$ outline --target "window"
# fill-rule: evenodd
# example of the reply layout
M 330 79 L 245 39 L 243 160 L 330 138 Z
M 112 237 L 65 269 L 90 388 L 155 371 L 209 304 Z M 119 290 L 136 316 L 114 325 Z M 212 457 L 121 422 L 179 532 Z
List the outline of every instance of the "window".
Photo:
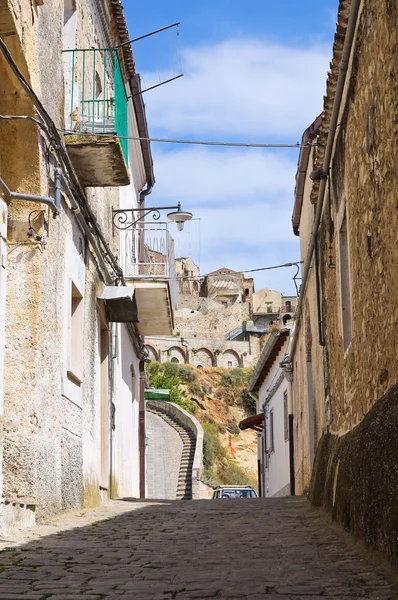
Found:
M 345 212 L 339 233 L 339 245 L 340 289 L 341 311 L 342 329 L 344 350 L 346 350 L 350 343 L 352 338 L 351 307 L 351 295 L 350 276 L 349 253 L 347 217 Z
M 273 408 L 270 412 L 269 426 L 270 430 L 270 441 L 269 450 L 270 452 L 274 452 L 275 449 L 274 444 L 274 417 Z
M 248 288 L 245 288 L 244 293 L 245 291 L 245 296 L 249 296 L 249 292 L 250 293 Z
M 71 294 L 69 336 L 69 368 L 67 372 L 68 379 L 79 385 L 81 384 L 83 377 L 83 330 L 84 310 L 83 297 L 73 282 L 71 282 Z
M 228 368 L 232 368 L 232 361 L 228 361 Z
M 291 301 L 286 301 L 285 306 L 286 312 L 290 312 L 291 310 Z
M 284 393 L 283 397 L 284 415 L 284 438 L 286 442 L 289 438 L 289 434 L 288 415 L 288 396 L 287 389 Z

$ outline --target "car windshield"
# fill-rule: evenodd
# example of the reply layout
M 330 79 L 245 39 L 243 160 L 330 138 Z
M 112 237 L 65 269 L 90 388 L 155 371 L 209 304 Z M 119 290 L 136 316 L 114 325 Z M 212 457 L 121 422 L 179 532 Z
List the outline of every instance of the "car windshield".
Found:
M 221 495 L 222 498 L 230 498 L 234 499 L 239 498 L 254 498 L 256 497 L 256 493 L 251 489 L 227 488 L 229 489 L 223 489 Z

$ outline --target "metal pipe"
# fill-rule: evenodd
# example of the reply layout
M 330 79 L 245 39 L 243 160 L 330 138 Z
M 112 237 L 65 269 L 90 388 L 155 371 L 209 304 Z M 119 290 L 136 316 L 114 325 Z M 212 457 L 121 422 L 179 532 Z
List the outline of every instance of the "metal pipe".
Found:
M 34 105 L 48 129 L 47 133 L 52 141 L 57 153 L 67 170 L 70 174 L 73 186 L 76 192 L 73 196 L 78 198 L 79 206 L 88 217 L 92 224 L 99 238 L 104 250 L 98 248 L 98 244 L 92 244 L 99 263 L 104 266 L 104 271 L 106 275 L 105 279 L 113 281 L 112 277 L 106 264 L 103 258 L 104 255 L 115 273 L 123 282 L 123 273 L 117 261 L 104 236 L 96 218 L 87 202 L 86 198 L 68 154 L 62 139 L 60 136 L 55 124 L 14 60 L 3 40 L 0 37 L 0 50 L 11 69 L 20 82 L 22 87 L 27 95 L 32 101 Z M 84 227 L 85 231 L 90 233 L 91 240 L 93 237 L 86 222 Z
M 139 477 L 139 484 L 140 498 L 144 499 L 146 495 L 146 463 L 145 450 L 146 434 L 145 411 L 145 364 L 142 359 L 139 363 L 139 466 L 140 470 Z
M 351 8 L 347 26 L 344 44 L 339 67 L 339 73 L 336 88 L 332 112 L 329 127 L 329 131 L 322 170 L 328 174 L 330 165 L 338 117 L 339 115 L 346 81 L 346 77 L 355 33 L 361 0 L 352 0 Z M 290 360 L 293 359 L 298 337 L 299 326 L 301 322 L 303 299 L 308 282 L 315 245 L 315 239 L 319 226 L 322 214 L 326 184 L 327 179 L 321 179 L 319 187 L 318 198 L 308 252 L 304 263 L 301 290 L 297 308 L 296 326 L 294 330 L 291 342 L 290 355 Z
M 62 171 L 60 167 L 56 167 L 55 170 L 55 205 L 59 212 L 61 211 L 61 200 L 62 202 L 61 193 L 61 187 Z
M 109 355 L 110 359 L 108 365 L 109 373 L 109 495 L 110 499 L 113 499 L 113 431 L 112 426 L 113 414 L 113 397 L 114 375 L 114 369 L 113 348 L 114 344 L 113 339 L 113 325 L 111 322 L 110 326 L 109 349 Z
M 40 203 L 48 205 L 52 209 L 54 216 L 58 216 L 60 213 L 60 208 L 52 198 L 45 196 L 39 196 L 14 192 L 10 190 L 2 178 L 0 176 L 0 187 L 3 191 L 4 196 L 9 199 L 19 200 L 23 200 L 31 202 Z
M 294 454 L 294 429 L 293 425 L 294 419 L 294 415 L 289 413 L 288 417 L 289 451 L 289 459 L 290 481 L 290 494 L 295 497 L 295 477 Z
M 318 235 L 317 231 L 314 237 L 314 246 L 315 268 L 316 297 L 317 312 L 318 328 L 318 341 L 320 346 L 325 346 L 325 343 L 323 331 L 323 322 L 321 304 L 321 288 L 320 284 L 319 263 L 319 256 Z
M 159 29 L 144 35 L 127 41 L 121 44 L 116 48 L 120 48 L 124 46 L 146 38 L 156 34 L 174 27 L 178 27 L 181 23 L 179 22 L 173 24 Z

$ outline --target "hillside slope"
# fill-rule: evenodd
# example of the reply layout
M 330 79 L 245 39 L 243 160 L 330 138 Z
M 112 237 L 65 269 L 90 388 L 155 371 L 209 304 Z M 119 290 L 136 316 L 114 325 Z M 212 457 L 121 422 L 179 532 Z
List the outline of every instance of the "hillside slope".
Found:
M 174 363 L 159 363 L 153 362 L 146 366 L 149 382 L 153 387 L 170 389 L 170 400 L 180 405 L 193 414 L 201 423 L 205 431 L 204 450 L 205 476 L 208 482 L 214 485 L 221 484 L 257 484 L 257 454 L 256 433 L 250 430 L 240 432 L 238 422 L 254 411 L 253 400 L 243 394 L 251 371 L 247 369 L 228 369 L 213 367 L 205 367 L 198 369 L 191 366 Z

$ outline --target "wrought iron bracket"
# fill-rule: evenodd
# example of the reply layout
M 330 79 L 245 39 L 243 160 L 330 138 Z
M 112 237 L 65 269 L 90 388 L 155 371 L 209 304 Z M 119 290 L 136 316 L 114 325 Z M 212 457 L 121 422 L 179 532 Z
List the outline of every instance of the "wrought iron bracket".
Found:
M 174 210 L 181 211 L 181 204 L 179 203 L 175 206 L 166 206 L 146 208 L 141 208 L 121 209 L 113 210 L 113 223 L 115 228 L 119 230 L 126 230 L 135 228 L 136 224 L 145 219 L 148 215 L 152 214 L 152 219 L 156 221 L 160 219 L 161 214 L 160 213 L 161 210 Z M 134 219 L 135 213 L 142 213 L 138 218 Z

